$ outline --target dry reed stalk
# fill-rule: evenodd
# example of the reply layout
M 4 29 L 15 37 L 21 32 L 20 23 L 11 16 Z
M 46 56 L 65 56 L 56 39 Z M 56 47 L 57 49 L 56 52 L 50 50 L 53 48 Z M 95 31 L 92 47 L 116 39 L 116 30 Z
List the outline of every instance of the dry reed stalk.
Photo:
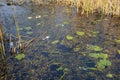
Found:
M 4 40 L 2 30 L 2 24 L 0 22 L 0 33 L 1 45 L 2 50 L 1 51 L 2 59 L 4 60 L 6 58 L 4 45 Z
M 17 19 L 16 13 L 16 9 L 15 6 L 13 6 L 14 10 L 15 15 L 14 13 L 13 15 L 16 27 L 18 39 L 18 42 L 20 50 L 22 50 L 23 49 L 21 36 L 19 30 L 19 25 Z

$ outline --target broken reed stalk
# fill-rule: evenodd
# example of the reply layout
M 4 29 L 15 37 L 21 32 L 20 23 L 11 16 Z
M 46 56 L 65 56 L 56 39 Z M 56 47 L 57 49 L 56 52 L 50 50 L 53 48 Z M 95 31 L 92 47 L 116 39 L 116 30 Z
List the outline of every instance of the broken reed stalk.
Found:
M 16 9 L 14 5 L 13 7 L 14 11 L 13 17 L 14 19 L 17 32 L 18 40 L 18 44 L 21 52 L 22 48 L 23 49 L 21 36 L 19 30 L 19 25 L 17 19 L 16 13 Z
M 1 51 L 2 59 L 4 60 L 6 58 L 4 45 L 4 40 L 2 30 L 2 24 L 0 22 L 0 33 L 1 45 L 2 50 Z

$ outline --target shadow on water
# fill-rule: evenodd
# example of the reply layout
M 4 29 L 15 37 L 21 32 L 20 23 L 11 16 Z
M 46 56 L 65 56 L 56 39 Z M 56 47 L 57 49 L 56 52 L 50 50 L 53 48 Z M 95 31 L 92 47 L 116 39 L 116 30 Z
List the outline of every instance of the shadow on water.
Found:
M 92 14 L 91 13 L 89 17 L 84 16 L 86 15 L 81 15 L 77 13 L 75 8 L 70 8 L 66 6 L 62 6 L 49 5 L 45 6 L 41 6 L 37 7 L 33 6 L 16 6 L 16 11 L 17 17 L 21 31 L 20 31 L 22 36 L 25 36 L 24 40 L 29 40 L 39 35 L 41 35 L 41 37 L 32 43 L 29 48 L 27 48 L 24 54 L 25 54 L 25 58 L 21 60 L 20 61 L 15 59 L 14 57 L 10 57 L 7 61 L 9 62 L 9 66 L 11 74 L 15 76 L 15 80 L 112 80 L 114 79 L 119 80 L 120 78 L 119 74 L 120 72 L 119 71 L 115 72 L 120 68 L 120 66 L 118 65 L 120 57 L 117 51 L 120 47 L 118 43 L 114 42 L 114 38 L 115 40 L 120 34 L 119 30 L 117 29 L 120 29 L 118 22 L 119 22 L 118 19 L 109 17 L 110 16 L 104 16 L 102 21 L 100 18 L 100 15 L 96 13 Z M 0 7 L 0 17 L 2 21 L 4 27 L 8 28 L 8 33 L 16 35 L 16 31 L 14 22 L 13 17 L 12 6 L 2 6 L 4 7 Z M 98 61 L 102 59 L 96 59 L 89 57 L 89 53 L 99 53 L 107 53 L 111 62 L 112 62 L 112 66 L 109 67 L 102 71 L 92 69 L 95 68 Z M 96 52 L 88 50 L 91 48 L 86 48 L 91 46 L 96 45 L 102 47 L 102 51 L 101 52 L 96 50 Z M 70 40 L 65 37 L 69 34 L 73 39 Z M 112 76 L 105 76 L 111 72 Z M 85 33 L 81 33 L 77 33 L 77 31 L 81 31 Z M 7 55 L 9 55 L 9 52 L 7 52 Z M 42 35 L 45 31 L 46 33 Z

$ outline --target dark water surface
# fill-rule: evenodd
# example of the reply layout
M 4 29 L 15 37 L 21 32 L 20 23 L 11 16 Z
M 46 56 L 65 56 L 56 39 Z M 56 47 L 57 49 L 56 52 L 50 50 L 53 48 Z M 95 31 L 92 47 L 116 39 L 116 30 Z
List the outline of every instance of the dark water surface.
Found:
M 24 55 L 25 53 L 25 58 L 19 61 L 13 57 L 9 58 L 10 56 L 8 52 L 7 56 L 8 54 L 8 60 L 9 73 L 12 77 L 8 79 L 15 80 L 67 80 L 120 80 L 120 53 L 118 53 L 118 50 L 120 50 L 120 42 L 115 42 L 115 40 L 119 40 L 120 38 L 120 22 L 119 18 L 116 18 L 108 16 L 103 16 L 101 20 L 101 15 L 97 14 L 99 13 L 90 14 L 88 18 L 84 15 L 80 15 L 80 13 L 77 13 L 75 8 L 73 6 L 72 8 L 65 6 L 48 5 L 46 6 L 33 6 L 27 5 L 29 6 L 23 5 L 25 6 L 15 6 L 16 8 L 16 13 L 18 22 L 21 29 L 20 32 L 23 37 L 22 39 L 26 41 L 34 38 L 40 35 L 40 37 L 33 42 L 31 43 L 30 47 L 25 50 Z M 95 68 L 97 63 L 100 59 L 95 59 L 90 57 L 89 54 L 92 52 L 87 49 L 87 47 L 92 45 L 96 45 L 99 46 L 104 50 L 96 52 L 97 53 L 104 53 L 108 54 L 108 58 L 107 59 L 111 61 L 112 65 L 110 66 L 106 66 L 102 71 L 89 69 L 91 68 Z M 11 34 L 15 35 L 17 34 L 13 17 L 14 12 L 13 10 L 13 6 L 4 6 L 0 7 L 0 16 L 3 26 L 7 28 L 8 29 L 8 33 Z M 78 31 L 80 31 L 84 32 L 84 36 L 80 36 L 75 33 Z M 73 37 L 73 39 L 71 40 L 67 40 L 65 36 L 69 35 Z M 32 29 L 25 29 L 26 27 L 30 27 Z M 113 76 L 112 77 L 107 75 L 109 74 Z M 53 42 L 57 40 L 56 44 Z M 96 53 L 93 50 L 92 53 Z

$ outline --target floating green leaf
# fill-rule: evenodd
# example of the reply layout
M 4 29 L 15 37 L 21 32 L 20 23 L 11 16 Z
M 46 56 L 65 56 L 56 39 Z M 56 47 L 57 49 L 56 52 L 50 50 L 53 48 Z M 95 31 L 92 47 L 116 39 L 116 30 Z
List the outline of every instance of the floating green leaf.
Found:
M 80 36 L 82 36 L 86 33 L 82 31 L 81 31 L 77 31 L 76 34 Z
M 100 53 L 90 53 L 89 56 L 95 58 L 107 59 L 108 58 L 108 54 Z
M 68 40 L 73 40 L 73 37 L 69 35 L 67 35 L 66 38 Z
M 25 58 L 25 55 L 22 53 L 18 54 L 14 57 L 18 60 L 22 60 L 21 59 Z
M 100 60 L 98 63 L 97 61 L 96 68 L 101 71 L 102 70 L 106 68 L 107 67 L 111 66 L 112 63 L 108 60 L 106 59 L 102 59 L 104 60 Z
M 19 28 L 19 31 L 22 31 L 23 29 L 24 28 Z
M 34 34 L 32 33 L 34 32 L 29 32 L 29 31 L 25 34 L 30 35 Z
M 74 50 L 76 52 L 80 50 L 80 47 L 75 47 Z
M 101 46 L 93 45 L 88 45 L 87 48 L 89 50 L 98 51 L 102 51 L 104 49 L 100 47 Z
M 56 44 L 59 43 L 59 40 L 56 40 L 52 42 L 52 44 Z
M 112 78 L 113 78 L 113 74 L 109 73 L 105 75 L 107 76 L 105 77 Z
M 30 27 L 26 27 L 25 30 L 29 30 L 28 31 L 33 29 Z
M 118 54 L 120 54 L 120 50 L 117 50 Z

